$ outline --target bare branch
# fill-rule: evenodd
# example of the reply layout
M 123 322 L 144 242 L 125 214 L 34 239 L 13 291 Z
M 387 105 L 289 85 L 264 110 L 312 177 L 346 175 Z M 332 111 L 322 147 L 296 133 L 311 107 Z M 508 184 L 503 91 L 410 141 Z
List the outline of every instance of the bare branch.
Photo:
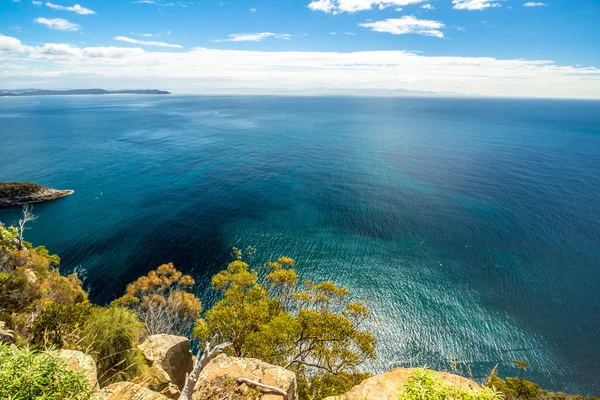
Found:
M 261 382 L 251 380 L 247 378 L 240 377 L 236 379 L 238 383 L 244 383 L 266 389 L 277 393 L 280 394 L 285 397 L 287 394 L 285 391 L 279 388 L 260 383 Z
M 37 216 L 33 214 L 33 207 L 29 204 L 24 204 L 22 212 L 23 217 L 19 221 L 19 228 L 18 226 L 19 236 L 18 243 L 19 249 L 23 250 L 25 247 L 23 244 L 23 238 L 24 232 L 26 228 L 26 224 L 33 221 L 37 219 Z
M 232 343 L 222 343 L 212 348 L 212 344 L 216 339 L 216 334 L 214 337 L 206 342 L 204 351 L 200 357 L 199 353 L 192 371 L 186 378 L 186 381 L 179 400 L 192 400 L 193 393 L 201 372 L 211 360 L 224 351 L 228 347 L 232 345 Z

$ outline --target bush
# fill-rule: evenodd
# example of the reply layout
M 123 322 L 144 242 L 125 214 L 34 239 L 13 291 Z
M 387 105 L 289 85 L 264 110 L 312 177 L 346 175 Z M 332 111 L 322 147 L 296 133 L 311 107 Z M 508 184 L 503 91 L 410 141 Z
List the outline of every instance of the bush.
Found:
M 327 397 L 339 396 L 347 392 L 353 387 L 359 384 L 364 380 L 373 375 L 369 373 L 353 372 L 355 373 L 345 373 L 331 374 L 327 373 L 314 376 L 307 380 L 302 375 L 298 376 L 298 388 L 299 398 L 304 399 L 321 399 Z
M 48 304 L 34 322 L 31 329 L 32 333 L 32 341 L 35 345 L 40 346 L 75 347 L 80 341 L 81 333 L 86 323 L 92 314 L 94 308 L 89 302 L 70 305 L 52 303 Z
M 116 382 L 130 380 L 139 375 L 142 370 L 144 363 L 142 354 L 136 347 L 138 343 L 143 324 L 139 321 L 134 313 L 126 309 L 118 307 L 109 307 L 94 315 L 85 328 L 83 339 L 83 345 L 95 359 L 98 371 L 98 380 L 101 387 Z
M 414 372 L 409 378 L 406 385 L 404 385 L 399 396 L 399 400 L 444 400 L 448 399 L 457 400 L 494 400 L 503 398 L 502 394 L 489 388 L 484 388 L 478 391 L 466 389 L 452 385 L 446 384 L 436 377 L 433 372 L 425 368 L 420 368 Z
M 0 343 L 0 398 L 8 400 L 34 399 L 47 400 L 80 400 L 89 399 L 91 392 L 87 379 L 80 373 L 69 371 L 63 360 L 51 355 L 48 351 L 40 352 L 26 348 L 19 349 Z

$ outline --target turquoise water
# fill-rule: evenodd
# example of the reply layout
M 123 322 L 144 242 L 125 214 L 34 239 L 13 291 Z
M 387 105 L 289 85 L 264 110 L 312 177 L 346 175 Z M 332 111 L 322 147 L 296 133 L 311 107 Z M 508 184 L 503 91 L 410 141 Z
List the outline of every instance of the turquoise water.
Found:
M 128 282 L 169 260 L 196 278 L 205 305 L 214 300 L 206 288 L 209 277 L 229 261 L 232 246 L 255 246 L 260 262 L 283 254 L 296 258 L 303 278 L 334 280 L 349 287 L 354 295 L 370 303 L 376 316 L 371 326 L 379 340 L 379 359 L 369 367 L 379 372 L 392 367 L 422 365 L 447 369 L 453 356 L 464 369 L 468 364 L 479 378 L 500 362 L 500 375 L 513 374 L 512 359 L 527 360 L 531 367 L 528 375 L 549 388 L 600 396 L 600 102 L 468 99 L 301 98 L 285 97 L 83 96 L 59 97 L 0 98 L 0 180 L 32 181 L 77 192 L 68 198 L 34 206 L 39 218 L 27 233 L 27 238 L 61 255 L 65 273 L 77 269 L 85 275 L 85 283 L 95 301 L 106 302 L 120 295 Z M 19 209 L 0 210 L 0 219 L 7 224 L 18 219 Z

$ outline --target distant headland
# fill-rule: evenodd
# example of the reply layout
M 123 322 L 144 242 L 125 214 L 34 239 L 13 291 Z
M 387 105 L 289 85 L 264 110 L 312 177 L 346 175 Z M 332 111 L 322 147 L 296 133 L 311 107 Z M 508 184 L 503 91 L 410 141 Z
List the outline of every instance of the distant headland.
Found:
M 0 97 L 11 97 L 34 96 L 65 95 L 95 95 L 118 94 L 131 94 L 154 95 L 167 95 L 171 92 L 154 89 L 132 90 L 118 90 L 112 91 L 101 89 L 87 89 L 65 90 L 54 90 L 32 89 L 21 89 L 17 90 L 0 90 Z
M 38 203 L 53 200 L 70 195 L 75 192 L 72 190 L 59 190 L 46 187 L 38 184 L 27 182 L 0 182 L 0 207 L 9 207 L 32 203 Z

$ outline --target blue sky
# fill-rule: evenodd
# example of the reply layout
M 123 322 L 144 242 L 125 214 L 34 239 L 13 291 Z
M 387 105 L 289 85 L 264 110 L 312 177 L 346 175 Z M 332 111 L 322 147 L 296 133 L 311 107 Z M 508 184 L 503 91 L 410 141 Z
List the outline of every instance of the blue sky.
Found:
M 230 90 L 249 87 L 256 90 L 327 91 L 419 90 L 429 92 L 509 96 L 562 97 L 600 97 L 600 0 L 545 0 L 541 2 L 506 0 L 316 0 L 254 1 L 88 0 L 64 1 L 0 0 L 0 80 L 0 86 L 8 87 L 28 82 L 48 87 L 115 85 L 145 85 L 159 79 L 175 90 Z M 268 81 L 269 70 L 278 85 Z M 544 88 L 554 82 L 560 87 Z M 134 74 L 141 64 L 144 71 Z M 177 65 L 181 71 L 171 71 Z

